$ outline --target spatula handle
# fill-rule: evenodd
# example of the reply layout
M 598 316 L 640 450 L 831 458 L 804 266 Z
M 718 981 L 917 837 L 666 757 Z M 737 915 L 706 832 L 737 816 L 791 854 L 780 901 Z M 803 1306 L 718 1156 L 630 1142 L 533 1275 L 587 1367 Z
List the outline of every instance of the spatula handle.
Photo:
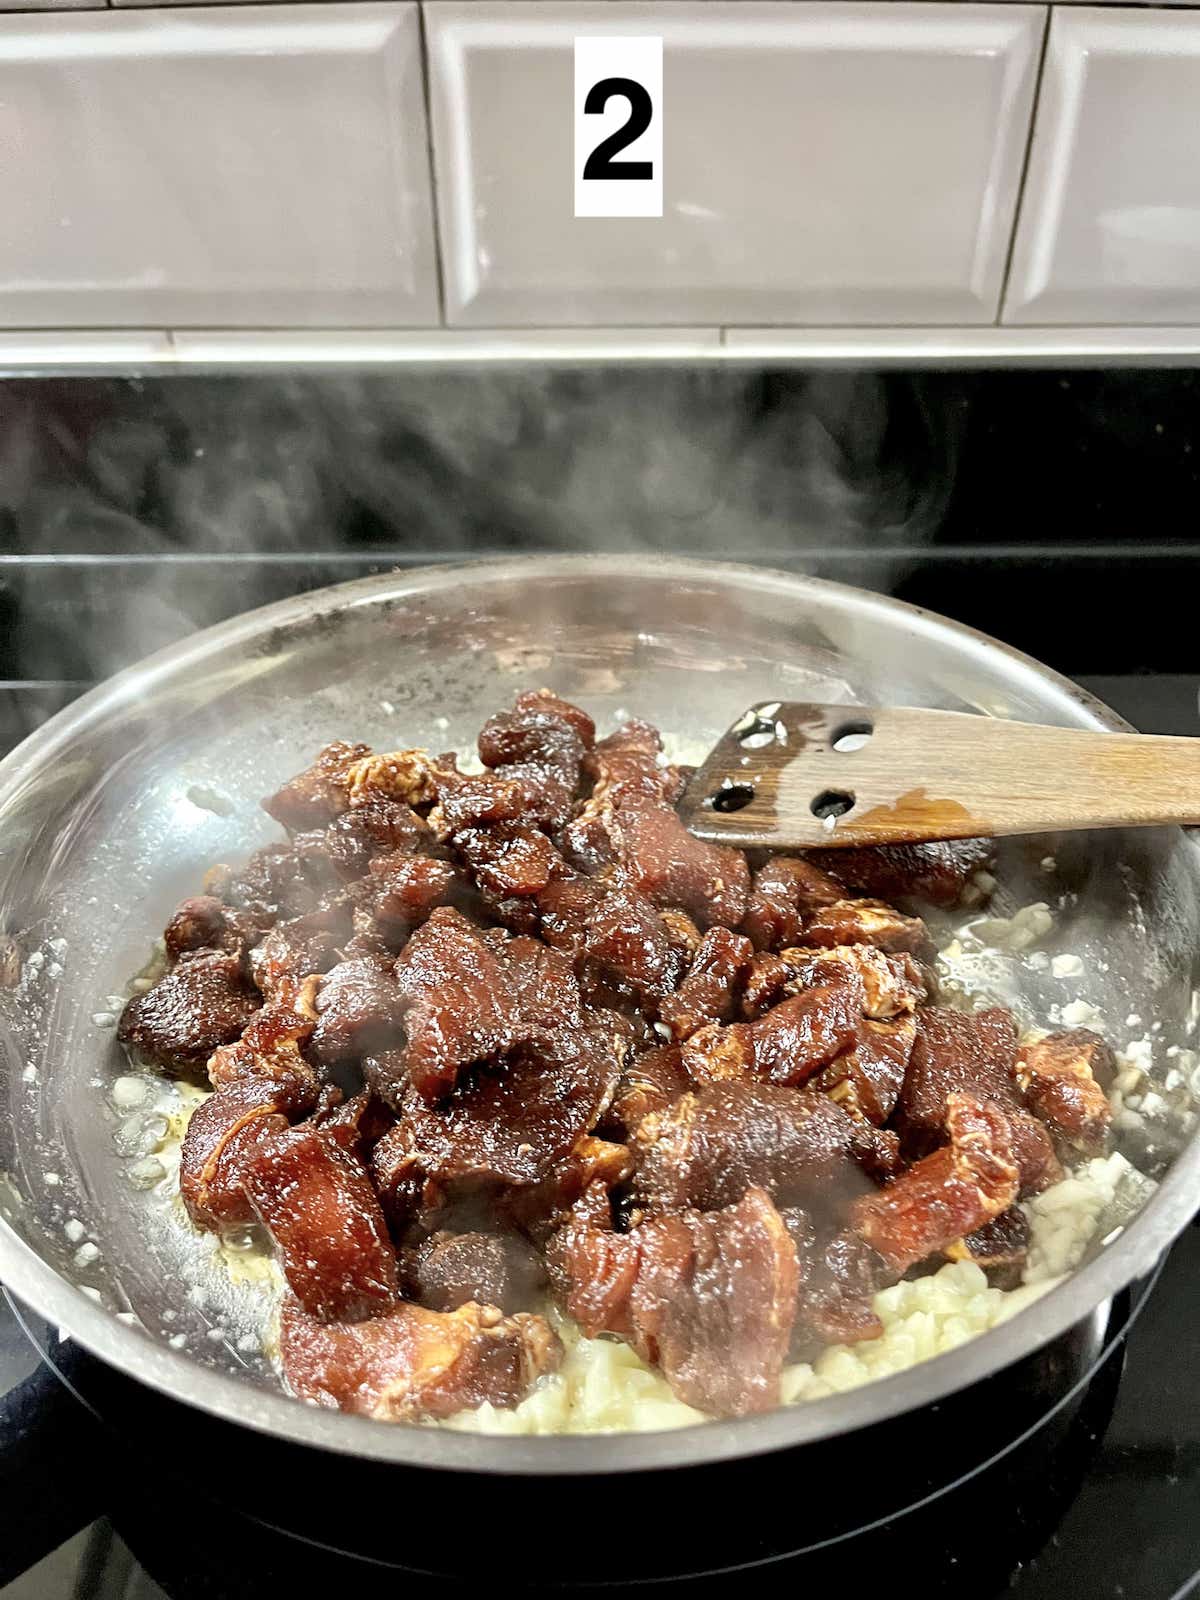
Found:
M 795 848 L 832 847 L 1109 827 L 1200 822 L 1200 739 L 1063 729 L 956 712 L 769 702 L 752 707 L 719 742 L 688 786 L 680 811 L 692 832 L 713 842 Z

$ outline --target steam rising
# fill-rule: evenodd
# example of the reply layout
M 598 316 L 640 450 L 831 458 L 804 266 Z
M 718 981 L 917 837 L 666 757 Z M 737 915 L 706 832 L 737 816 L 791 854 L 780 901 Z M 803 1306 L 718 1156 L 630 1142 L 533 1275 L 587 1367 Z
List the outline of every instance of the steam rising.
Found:
M 23 573 L 9 603 L 7 676 L 93 680 L 208 622 L 302 589 L 394 565 L 536 550 L 668 552 L 785 565 L 886 589 L 936 530 L 952 490 L 960 413 L 942 385 L 935 408 L 921 379 L 864 373 L 764 374 L 728 369 L 627 368 L 473 371 L 420 369 L 366 376 L 177 377 L 151 381 L 81 380 L 7 385 L 0 393 L 0 505 L 10 547 L 48 557 L 74 552 L 94 562 Z

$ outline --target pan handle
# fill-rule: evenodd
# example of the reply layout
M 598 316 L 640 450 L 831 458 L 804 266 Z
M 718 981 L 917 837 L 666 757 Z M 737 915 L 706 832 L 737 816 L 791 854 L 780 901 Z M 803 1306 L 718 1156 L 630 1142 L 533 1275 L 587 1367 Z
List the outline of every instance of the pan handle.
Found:
M 0 1585 L 7 1584 L 101 1514 L 99 1426 L 89 1411 L 44 1362 L 17 1319 L 5 1291 L 0 1300 L 0 1516 L 5 1532 L 0 1544 Z M 22 1307 L 23 1318 L 31 1315 Z

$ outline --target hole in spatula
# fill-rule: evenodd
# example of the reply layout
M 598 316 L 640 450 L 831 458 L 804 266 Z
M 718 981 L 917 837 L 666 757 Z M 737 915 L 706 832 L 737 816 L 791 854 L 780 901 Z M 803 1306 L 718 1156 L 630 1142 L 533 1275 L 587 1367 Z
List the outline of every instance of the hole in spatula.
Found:
M 820 793 L 811 802 L 810 809 L 815 816 L 824 821 L 831 821 L 849 812 L 855 804 L 855 795 L 844 791 L 827 790 Z
M 753 786 L 744 782 L 725 780 L 711 798 L 712 810 L 723 813 L 730 813 L 739 811 L 751 803 L 755 794 Z
M 842 754 L 852 753 L 862 748 L 868 743 L 873 733 L 873 726 L 869 721 L 857 720 L 844 723 L 838 727 L 831 742 L 833 750 Z

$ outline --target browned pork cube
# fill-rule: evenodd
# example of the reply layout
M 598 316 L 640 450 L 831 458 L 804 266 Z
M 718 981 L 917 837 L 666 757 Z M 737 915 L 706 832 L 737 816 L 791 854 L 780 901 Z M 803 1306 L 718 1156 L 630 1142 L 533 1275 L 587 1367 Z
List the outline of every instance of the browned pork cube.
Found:
M 539 1256 L 526 1242 L 513 1234 L 436 1232 L 416 1248 L 404 1253 L 405 1294 L 436 1311 L 452 1311 L 470 1302 L 498 1307 L 507 1314 L 530 1308 L 546 1276 Z
M 1012 1014 L 998 1007 L 971 1014 L 940 1007 L 926 1007 L 917 1012 L 917 1034 L 894 1120 L 907 1160 L 922 1156 L 944 1141 L 950 1096 L 962 1092 L 983 1100 L 1012 1106 L 1018 1102 L 1015 1074 L 1017 1035 Z
M 210 1055 L 219 1047 L 236 1040 L 261 1004 L 261 997 L 245 974 L 239 954 L 218 950 L 203 950 L 185 955 L 147 991 L 132 998 L 122 1012 L 118 1028 L 119 1041 L 170 1073 L 195 1074 L 203 1069 Z
M 1113 1112 L 1106 1095 L 1115 1075 L 1115 1059 L 1110 1048 L 1102 1038 L 1085 1028 L 1050 1035 L 1036 1043 L 1022 1047 L 1016 1065 L 1017 1078 L 1030 1109 L 1072 1145 L 1083 1151 L 1096 1151 L 1103 1147 Z
M 734 1019 L 737 987 L 753 958 L 753 948 L 749 940 L 724 928 L 711 928 L 704 936 L 693 958 L 691 967 L 677 991 L 665 998 L 660 1007 L 660 1018 L 676 1040 L 685 1039 L 709 1022 L 728 1022 Z
M 397 1299 L 397 1263 L 380 1206 L 361 1163 L 333 1136 L 310 1123 L 264 1142 L 244 1181 L 255 1210 L 272 1236 L 291 1290 L 308 1315 L 324 1321 L 351 1321 L 375 1315 L 391 1307 Z
M 752 1187 L 735 1206 L 705 1215 L 689 1209 L 651 1220 L 623 1235 L 607 1233 L 588 1224 L 570 1224 L 551 1241 L 551 1271 L 564 1290 L 567 1310 L 591 1336 L 606 1330 L 628 1337 L 645 1360 L 660 1365 L 675 1394 L 686 1403 L 713 1415 L 736 1415 L 768 1409 L 778 1403 L 780 1373 L 787 1354 L 795 1313 L 798 1272 L 795 1248 L 778 1212 L 764 1191 Z
M 722 1026 L 714 1022 L 699 1029 L 683 1044 L 683 1061 L 688 1072 L 697 1083 L 748 1077 L 793 1087 L 801 1084 L 855 1042 L 863 1004 L 862 987 L 856 978 L 840 979 L 835 983 L 815 985 L 775 1005 L 759 1021 Z
M 825 1095 L 767 1084 L 740 1081 L 713 1084 L 677 1100 L 667 1111 L 645 1117 L 633 1137 L 641 1158 L 636 1180 L 637 1199 L 653 1212 L 690 1205 L 711 1210 L 737 1200 L 749 1185 L 761 1187 L 784 1204 L 799 1202 L 832 1211 L 872 1187 L 867 1169 L 895 1170 L 894 1136 L 856 1120 Z
M 888 953 L 930 954 L 933 948 L 924 922 L 918 918 L 905 916 L 884 901 L 864 900 L 843 900 L 822 908 L 807 921 L 803 936 L 805 944 L 816 946 L 840 946 L 867 945 Z
M 855 893 L 877 896 L 882 900 L 905 899 L 924 900 L 943 908 L 958 904 L 975 875 L 990 866 L 994 858 L 995 842 L 987 838 L 952 841 L 938 841 L 810 852 L 810 858 Z
M 449 1314 L 402 1303 L 385 1314 L 354 1323 L 325 1322 L 309 1315 L 291 1298 L 285 1303 L 280 1320 L 280 1358 L 288 1388 L 301 1399 L 388 1421 L 444 1417 L 488 1403 L 507 1409 L 521 1402 L 540 1375 L 556 1370 L 562 1356 L 559 1342 L 542 1317 L 524 1314 L 505 1319 L 496 1308 L 467 1303 Z
M 775 951 L 800 943 L 806 920 L 824 907 L 844 899 L 844 890 L 837 881 L 812 863 L 802 858 L 775 856 L 755 872 L 742 928 L 759 951 Z
M 851 1211 L 853 1229 L 898 1273 L 939 1252 L 959 1238 L 973 1233 L 1016 1202 L 1020 1175 L 1011 1148 L 1009 1127 L 1002 1109 L 964 1094 L 951 1094 L 947 1118 L 950 1143 L 908 1168 L 880 1191 L 855 1201 Z

